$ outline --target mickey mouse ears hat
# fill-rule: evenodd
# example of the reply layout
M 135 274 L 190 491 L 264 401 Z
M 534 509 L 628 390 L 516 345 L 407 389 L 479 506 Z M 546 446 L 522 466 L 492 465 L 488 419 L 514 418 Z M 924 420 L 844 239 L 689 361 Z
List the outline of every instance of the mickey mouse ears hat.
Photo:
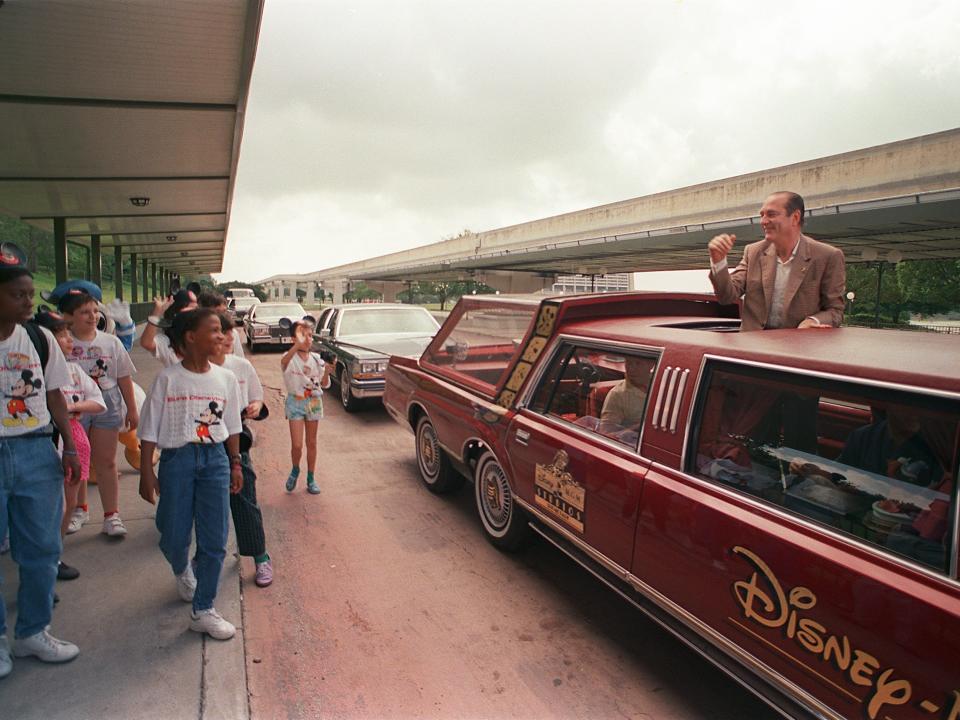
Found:
M 58 303 L 64 296 L 78 292 L 82 292 L 89 295 L 98 302 L 102 302 L 102 292 L 100 287 L 90 281 L 79 279 L 74 279 L 63 282 L 59 284 L 51 291 L 44 291 L 40 293 L 41 298 L 49 302 Z
M 303 316 L 299 321 L 292 321 L 288 318 L 284 317 L 279 320 L 279 326 L 283 329 L 288 331 L 292 335 L 294 334 L 298 325 L 303 324 L 309 325 L 312 329 L 316 327 L 316 320 L 313 316 L 308 314 Z
M 174 294 L 172 305 L 168 308 L 163 317 L 159 318 L 151 315 L 148 319 L 149 323 L 163 329 L 172 327 L 173 319 L 179 314 L 189 307 L 196 305 L 197 299 L 195 294 L 191 290 L 181 289 Z
M 67 323 L 64 317 L 58 313 L 45 306 L 40 306 L 37 311 L 33 319 L 36 324 L 47 329 L 54 333 L 66 327 Z
M 27 267 L 25 253 L 19 246 L 11 242 L 3 242 L 0 246 L 0 282 L 10 280 L 23 275 L 32 275 Z

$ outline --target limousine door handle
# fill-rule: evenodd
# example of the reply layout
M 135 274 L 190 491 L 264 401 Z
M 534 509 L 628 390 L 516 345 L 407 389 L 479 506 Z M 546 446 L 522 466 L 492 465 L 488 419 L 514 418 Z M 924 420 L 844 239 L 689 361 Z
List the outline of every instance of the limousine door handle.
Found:
M 517 429 L 515 435 L 516 441 L 520 444 L 526 446 L 530 438 L 530 433 L 526 431 L 521 429 Z

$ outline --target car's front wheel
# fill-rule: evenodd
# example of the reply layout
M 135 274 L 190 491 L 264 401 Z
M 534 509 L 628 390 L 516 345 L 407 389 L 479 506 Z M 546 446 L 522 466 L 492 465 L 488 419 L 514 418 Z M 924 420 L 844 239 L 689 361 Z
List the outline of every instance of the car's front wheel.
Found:
M 355 412 L 361 408 L 362 400 L 353 395 L 350 382 L 350 373 L 348 367 L 342 367 L 339 375 L 340 397 L 341 403 L 345 410 L 350 413 Z
M 494 546 L 504 550 L 514 550 L 519 548 L 527 538 L 529 531 L 525 515 L 516 502 L 506 473 L 493 453 L 487 451 L 480 458 L 476 466 L 474 480 L 476 504 L 485 535 Z
M 454 469 L 450 460 L 440 445 L 434 426 L 428 417 L 424 414 L 417 423 L 415 432 L 416 440 L 416 454 L 418 467 L 422 482 L 431 493 L 442 494 L 454 491 L 461 487 L 465 478 Z

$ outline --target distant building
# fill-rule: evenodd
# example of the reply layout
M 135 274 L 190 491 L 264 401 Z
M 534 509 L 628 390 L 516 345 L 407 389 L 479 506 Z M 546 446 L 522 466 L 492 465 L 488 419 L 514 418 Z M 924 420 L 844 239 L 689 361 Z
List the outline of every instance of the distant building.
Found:
M 630 279 L 631 273 L 617 273 L 619 274 L 598 275 L 594 276 L 577 274 L 573 275 L 558 275 L 556 281 L 552 287 L 554 293 L 565 294 L 579 294 L 595 292 L 615 292 L 631 290 Z

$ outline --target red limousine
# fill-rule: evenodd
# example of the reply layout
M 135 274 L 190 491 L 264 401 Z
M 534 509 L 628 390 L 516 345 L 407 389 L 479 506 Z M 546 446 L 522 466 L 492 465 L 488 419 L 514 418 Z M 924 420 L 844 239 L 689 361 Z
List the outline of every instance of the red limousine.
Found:
M 469 297 L 459 302 L 419 361 L 394 357 L 388 369 L 384 404 L 394 418 L 415 432 L 417 462 L 424 483 L 434 492 L 450 491 L 472 478 L 482 529 L 494 545 L 515 549 L 531 531 L 541 535 L 788 717 L 899 719 L 934 718 L 960 719 L 960 604 L 957 479 L 960 414 L 960 337 L 851 328 L 737 333 L 736 307 L 720 306 L 710 296 L 626 293 L 614 295 L 546 298 Z

